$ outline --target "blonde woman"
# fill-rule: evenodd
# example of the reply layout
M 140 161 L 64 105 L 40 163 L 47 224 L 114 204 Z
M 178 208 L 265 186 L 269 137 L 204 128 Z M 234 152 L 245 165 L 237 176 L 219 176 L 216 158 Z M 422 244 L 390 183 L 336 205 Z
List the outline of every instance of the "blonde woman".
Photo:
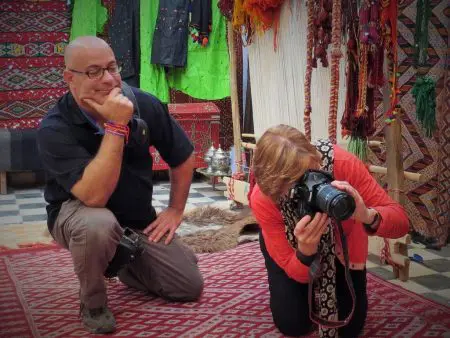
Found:
M 321 337 L 357 337 L 362 331 L 367 314 L 366 271 L 365 264 L 368 253 L 368 235 L 374 235 L 390 238 L 400 238 L 408 232 L 409 222 L 404 210 L 398 203 L 391 199 L 370 174 L 365 166 L 357 157 L 326 140 L 311 144 L 301 132 L 287 125 L 278 125 L 267 130 L 257 142 L 253 167 L 256 184 L 251 193 L 250 206 L 261 228 L 260 245 L 267 269 L 270 294 L 270 306 L 275 325 L 284 335 L 297 336 L 309 333 L 313 328 L 313 322 L 318 323 Z M 307 201 L 293 201 L 289 194 L 291 190 L 307 171 L 319 169 L 328 172 L 335 178 L 330 185 L 354 197 L 355 209 L 350 218 L 342 222 L 342 237 L 339 232 L 339 224 L 324 213 L 318 212 L 312 215 L 300 214 L 298 205 Z

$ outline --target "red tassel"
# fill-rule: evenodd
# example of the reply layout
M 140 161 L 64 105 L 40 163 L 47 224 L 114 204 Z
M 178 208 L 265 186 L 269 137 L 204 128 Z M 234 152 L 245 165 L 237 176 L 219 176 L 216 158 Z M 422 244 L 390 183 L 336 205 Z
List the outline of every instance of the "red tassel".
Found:
M 369 41 L 369 26 L 368 28 L 369 22 L 369 8 L 365 6 L 360 9 L 360 16 L 359 14 L 360 20 L 360 41 L 363 43 L 368 43 Z
M 323 6 L 327 12 L 331 12 L 332 10 L 333 4 L 332 0 L 325 0 L 323 4 Z
M 356 48 L 356 41 L 352 38 L 351 37 L 348 41 L 347 46 L 349 50 L 355 50 Z
M 369 36 L 372 43 L 377 43 L 379 39 L 379 36 L 376 25 L 375 23 L 371 23 L 369 30 Z
M 318 32 L 318 36 L 317 36 L 319 40 L 324 40 L 325 34 L 325 32 L 323 28 L 321 28 L 323 27 L 319 28 Z
M 327 11 L 323 8 L 322 7 L 319 15 L 319 21 L 322 23 L 326 21 L 328 17 L 328 15 Z
M 314 57 L 316 58 L 320 58 L 324 55 L 325 51 L 325 50 L 322 45 L 318 45 L 314 50 Z
M 374 22 L 378 22 L 379 16 L 379 6 L 375 3 L 374 2 L 371 6 L 370 15 L 370 21 Z
M 361 26 L 367 25 L 369 22 L 369 12 L 368 8 L 364 6 L 360 9 L 359 20 Z
M 379 8 L 378 4 L 374 3 L 371 5 L 370 12 L 370 20 L 369 27 L 370 25 L 369 32 L 370 38 L 372 41 L 372 43 L 378 43 L 379 39 L 378 26 L 379 12 Z

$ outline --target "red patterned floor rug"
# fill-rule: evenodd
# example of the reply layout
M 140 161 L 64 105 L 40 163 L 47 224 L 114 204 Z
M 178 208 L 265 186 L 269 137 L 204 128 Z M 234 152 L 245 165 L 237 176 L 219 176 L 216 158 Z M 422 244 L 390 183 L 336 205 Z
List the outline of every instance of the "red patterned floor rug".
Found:
M 282 337 L 273 325 L 268 304 L 268 290 L 263 260 L 257 243 L 249 243 L 225 252 L 201 255 L 199 263 L 205 278 L 205 291 L 200 301 L 193 303 L 169 303 L 129 288 L 118 282 L 111 283 L 108 290 L 109 302 L 118 322 L 118 329 L 114 335 L 124 337 Z M 87 336 L 78 319 L 78 283 L 73 273 L 71 259 L 67 251 L 53 246 L 53 248 L 23 249 L 0 253 L 0 337 L 74 337 Z M 369 312 L 364 337 L 444 337 L 450 330 L 450 308 L 435 303 L 368 274 Z

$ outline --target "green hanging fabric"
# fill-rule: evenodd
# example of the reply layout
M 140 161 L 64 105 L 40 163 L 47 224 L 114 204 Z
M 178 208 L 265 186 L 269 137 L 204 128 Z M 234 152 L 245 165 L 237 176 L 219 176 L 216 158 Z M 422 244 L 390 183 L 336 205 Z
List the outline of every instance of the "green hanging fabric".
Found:
M 421 124 L 424 130 L 427 137 L 431 137 L 436 128 L 436 115 L 435 111 L 436 107 L 436 94 L 435 89 L 436 83 L 432 78 L 428 77 L 418 77 L 416 81 L 412 90 L 412 94 L 415 100 L 416 110 L 416 115 L 418 120 Z
M 364 139 L 360 137 L 355 136 L 351 136 L 350 139 L 349 143 L 347 147 L 347 150 L 357 156 L 361 161 L 366 162 L 367 162 L 368 156 L 368 144 L 367 139 Z
M 414 41 L 414 46 L 415 50 L 414 61 L 416 67 L 425 65 L 427 62 L 428 36 L 428 25 L 431 12 L 430 0 L 418 0 L 417 3 L 416 22 L 415 26 Z
M 108 14 L 106 8 L 101 5 L 101 0 L 75 0 L 72 13 L 72 20 L 70 38 L 71 41 L 80 36 L 95 36 L 99 33 L 103 33 L 103 27 L 108 18 Z
M 164 103 L 169 103 L 169 87 L 164 68 L 158 65 L 154 65 L 150 63 L 153 37 L 155 27 L 159 9 L 159 1 L 153 0 L 142 0 L 140 3 L 140 48 L 141 52 L 140 73 L 140 87 L 141 89 L 150 93 L 155 96 Z
M 168 75 L 169 83 L 172 88 L 179 90 L 190 96 L 198 99 L 211 100 L 218 100 L 230 96 L 229 61 L 227 38 L 227 31 L 226 18 L 221 14 L 217 4 L 219 0 L 212 0 L 212 29 L 207 47 L 203 47 L 197 43 L 193 42 L 189 40 L 188 45 L 187 68 L 181 68 L 171 69 Z

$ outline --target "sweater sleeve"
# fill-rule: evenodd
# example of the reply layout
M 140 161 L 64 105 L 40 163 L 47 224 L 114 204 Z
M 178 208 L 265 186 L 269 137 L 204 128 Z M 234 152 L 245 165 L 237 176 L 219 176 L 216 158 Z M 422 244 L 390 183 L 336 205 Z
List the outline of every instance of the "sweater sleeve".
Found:
M 345 180 L 357 190 L 363 199 L 367 207 L 375 209 L 382 218 L 376 233 L 372 234 L 382 237 L 389 238 L 399 238 L 407 234 L 409 229 L 409 221 L 404 209 L 400 204 L 392 199 L 382 188 L 372 176 L 362 161 L 352 154 L 335 145 L 335 165 L 334 172 L 336 180 Z
M 301 263 L 297 258 L 294 250 L 290 245 L 285 234 L 285 227 L 281 213 L 275 204 L 266 196 L 262 193 L 256 184 L 251 196 L 251 207 L 255 218 L 261 228 L 267 250 L 269 254 L 279 267 L 283 269 L 289 277 L 299 282 L 304 283 L 308 283 L 308 272 L 309 268 Z

